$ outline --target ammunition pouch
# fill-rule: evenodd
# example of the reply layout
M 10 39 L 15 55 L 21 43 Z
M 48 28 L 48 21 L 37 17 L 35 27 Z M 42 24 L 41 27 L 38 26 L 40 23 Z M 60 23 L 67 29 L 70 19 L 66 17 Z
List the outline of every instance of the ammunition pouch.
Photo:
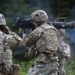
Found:
M 8 66 L 3 63 L 1 64 L 0 65 L 0 69 L 1 75 L 20 75 L 20 66 L 18 64 L 14 64 L 10 66 Z
M 20 75 L 20 65 L 16 64 L 14 64 L 12 65 L 13 71 L 13 75 Z
M 36 51 L 34 47 L 31 47 L 29 50 L 28 56 L 30 57 L 28 58 L 32 58 L 31 59 L 37 56 L 38 52 L 37 49 Z

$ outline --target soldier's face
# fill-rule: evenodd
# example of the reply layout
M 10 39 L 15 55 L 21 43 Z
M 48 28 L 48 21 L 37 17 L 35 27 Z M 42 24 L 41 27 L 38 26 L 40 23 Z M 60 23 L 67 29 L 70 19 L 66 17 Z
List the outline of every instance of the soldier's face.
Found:
M 35 28 L 39 27 L 38 26 L 36 22 L 33 22 Z
M 25 33 L 23 32 L 25 31 L 21 28 L 19 28 L 19 34 Z

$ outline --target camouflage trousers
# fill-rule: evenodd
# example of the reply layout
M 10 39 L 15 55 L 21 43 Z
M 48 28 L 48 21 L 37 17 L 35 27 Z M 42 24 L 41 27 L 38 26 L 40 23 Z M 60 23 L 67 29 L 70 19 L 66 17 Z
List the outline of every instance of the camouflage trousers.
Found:
M 58 70 L 59 75 L 66 75 L 65 68 L 64 69 L 65 63 L 65 58 L 61 58 L 59 61 L 59 72 Z
M 57 62 L 50 62 L 46 63 L 40 62 L 38 62 L 33 65 L 32 66 L 29 70 L 28 75 L 58 75 L 58 66 Z
M 13 73 L 13 68 L 9 65 L 10 66 L 3 64 L 5 65 L 1 65 L 0 68 L 0 75 L 12 75 Z
M 20 75 L 20 65 L 16 64 L 12 64 L 14 65 L 8 66 L 6 65 L 2 66 L 1 70 L 0 71 L 0 75 Z

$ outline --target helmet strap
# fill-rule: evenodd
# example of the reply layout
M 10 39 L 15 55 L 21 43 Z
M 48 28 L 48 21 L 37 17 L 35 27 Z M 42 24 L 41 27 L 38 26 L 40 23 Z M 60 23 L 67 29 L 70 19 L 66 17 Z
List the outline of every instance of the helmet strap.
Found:
M 44 22 L 45 21 L 38 21 L 40 22 L 36 22 L 38 26 L 42 25 Z

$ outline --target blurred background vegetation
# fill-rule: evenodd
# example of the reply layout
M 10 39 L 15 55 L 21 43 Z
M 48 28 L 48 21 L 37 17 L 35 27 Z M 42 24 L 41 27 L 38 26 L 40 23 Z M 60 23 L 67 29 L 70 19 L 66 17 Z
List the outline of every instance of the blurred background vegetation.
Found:
M 74 21 L 75 19 L 75 0 L 2 0 L 0 3 L 0 13 L 2 13 L 6 18 L 7 24 L 11 30 L 16 32 L 18 35 L 18 30 L 15 28 L 13 28 L 13 25 L 15 25 L 16 19 L 17 17 L 21 17 L 25 16 L 26 18 L 27 19 L 32 17 L 30 16 L 32 12 L 38 9 L 42 9 L 46 11 L 47 12 L 50 19 L 54 21 L 56 19 L 59 17 L 63 17 L 62 16 L 66 17 L 68 21 Z M 13 49 L 13 63 L 19 63 L 21 66 L 21 75 L 27 75 L 27 72 L 30 66 L 33 62 L 34 61 L 33 59 L 29 61 L 28 56 L 27 58 L 27 54 L 28 50 L 24 47 L 23 46 L 15 49 Z M 71 51 L 72 55 L 70 59 L 67 61 L 66 65 L 65 69 L 66 68 L 67 75 L 75 75 L 75 64 L 74 66 L 75 62 L 75 58 L 74 60 L 75 56 L 74 57 L 75 49 L 74 51 L 75 47 L 75 31 L 71 29 L 72 30 L 66 30 L 67 35 L 68 33 L 69 38 L 66 38 L 66 41 L 67 39 L 71 47 Z

